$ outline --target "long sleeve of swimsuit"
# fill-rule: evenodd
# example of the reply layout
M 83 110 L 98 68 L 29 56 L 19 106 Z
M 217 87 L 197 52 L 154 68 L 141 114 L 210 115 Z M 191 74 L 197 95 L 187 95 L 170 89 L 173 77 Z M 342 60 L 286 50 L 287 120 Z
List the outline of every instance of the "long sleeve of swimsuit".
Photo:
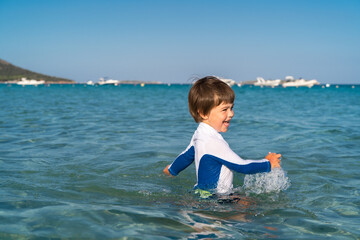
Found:
M 194 147 L 192 144 L 192 140 L 190 144 L 179 156 L 178 156 L 170 166 L 168 169 L 170 173 L 174 176 L 176 176 L 177 175 L 191 164 L 192 164 L 194 160 L 195 150 L 194 152 Z

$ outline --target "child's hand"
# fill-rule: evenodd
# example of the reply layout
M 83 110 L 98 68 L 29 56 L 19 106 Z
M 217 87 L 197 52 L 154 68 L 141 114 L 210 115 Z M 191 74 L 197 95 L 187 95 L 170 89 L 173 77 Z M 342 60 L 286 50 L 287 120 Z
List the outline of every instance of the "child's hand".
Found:
M 168 165 L 164 168 L 163 173 L 169 176 L 172 176 L 168 169 L 170 165 Z
M 280 168 L 281 166 L 280 165 L 281 159 L 280 161 L 281 154 L 278 154 L 269 152 L 269 153 L 265 158 L 270 161 L 271 167 L 271 169 L 279 167 Z

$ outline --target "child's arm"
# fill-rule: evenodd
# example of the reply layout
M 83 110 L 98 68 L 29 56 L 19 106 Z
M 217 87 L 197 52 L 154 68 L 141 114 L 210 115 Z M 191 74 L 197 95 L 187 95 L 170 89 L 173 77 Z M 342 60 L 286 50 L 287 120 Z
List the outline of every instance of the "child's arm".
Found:
M 189 145 L 186 150 L 179 155 L 174 161 L 171 165 L 166 166 L 164 170 L 163 169 L 164 174 L 171 176 L 175 176 L 177 175 L 191 164 L 194 160 L 194 154 L 195 156 L 194 147 L 191 145 Z
M 263 172 L 270 172 L 272 168 L 280 166 L 279 161 L 280 163 L 279 157 L 282 155 L 274 153 L 268 155 L 271 161 L 267 158 L 259 160 L 254 160 L 246 159 L 248 160 L 243 159 L 234 152 L 231 149 L 227 143 L 222 139 L 211 139 L 211 141 L 205 142 L 203 146 L 198 148 L 205 151 L 197 153 L 204 156 L 202 157 L 208 158 L 206 166 L 209 169 L 216 169 L 223 165 L 234 171 L 246 174 L 253 174 Z M 218 165 L 216 162 L 220 163 L 222 165 Z
M 269 152 L 269 154 L 264 158 L 268 160 L 269 160 L 271 165 L 271 169 L 275 168 L 279 168 L 281 167 L 280 165 L 281 159 L 280 161 L 281 154 L 278 154 Z

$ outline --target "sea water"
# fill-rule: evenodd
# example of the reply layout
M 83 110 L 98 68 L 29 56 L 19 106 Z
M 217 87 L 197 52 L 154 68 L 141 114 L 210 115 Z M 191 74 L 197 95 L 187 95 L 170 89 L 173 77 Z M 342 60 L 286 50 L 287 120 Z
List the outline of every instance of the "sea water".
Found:
M 228 132 L 223 135 L 230 147 L 244 159 L 262 159 L 270 151 L 282 154 L 282 169 L 267 176 L 259 174 L 251 176 L 234 173 L 234 189 L 243 199 L 236 204 L 200 199 L 192 190 L 196 180 L 194 165 L 190 166 L 176 177 L 163 176 L 162 171 L 188 144 L 197 126 L 188 112 L 186 100 L 190 85 L 100 86 L 69 85 L 31 86 L 0 85 L 0 239 L 229 239 L 360 239 L 360 211 L 360 86 L 344 86 L 324 88 L 317 86 L 310 88 L 281 88 L 233 87 L 236 97 L 234 110 L 235 114 Z

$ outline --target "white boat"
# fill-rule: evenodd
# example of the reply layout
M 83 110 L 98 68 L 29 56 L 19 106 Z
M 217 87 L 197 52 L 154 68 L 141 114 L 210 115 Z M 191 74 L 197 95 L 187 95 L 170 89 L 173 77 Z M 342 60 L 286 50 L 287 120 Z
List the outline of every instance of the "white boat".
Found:
M 119 82 L 119 80 L 108 79 L 100 78 L 100 81 L 97 83 L 100 85 L 115 85 L 115 86 L 119 85 L 120 80 Z
M 43 80 L 35 80 L 33 79 L 29 80 L 25 78 L 21 78 L 21 81 L 17 82 L 17 85 L 23 85 L 21 86 L 30 85 L 37 86 L 45 83 L 45 81 Z
M 275 87 L 279 85 L 281 81 L 280 79 L 272 80 L 265 80 L 265 79 L 261 77 L 257 77 L 257 81 L 254 84 L 254 86 L 259 86 L 264 87 L 262 86 L 271 87 Z
M 89 82 L 88 80 L 86 84 L 92 86 L 94 85 L 94 82 L 90 80 Z
M 316 80 L 315 79 L 309 80 L 302 79 L 302 78 L 294 80 L 291 76 L 287 76 L 289 77 L 286 77 L 285 82 L 281 84 L 284 88 L 289 87 L 308 87 L 310 88 L 314 86 L 315 85 L 319 85 L 320 83 Z
M 233 79 L 228 79 L 220 77 L 215 76 L 215 77 L 229 85 L 231 87 L 236 84 L 236 81 L 232 80 Z

